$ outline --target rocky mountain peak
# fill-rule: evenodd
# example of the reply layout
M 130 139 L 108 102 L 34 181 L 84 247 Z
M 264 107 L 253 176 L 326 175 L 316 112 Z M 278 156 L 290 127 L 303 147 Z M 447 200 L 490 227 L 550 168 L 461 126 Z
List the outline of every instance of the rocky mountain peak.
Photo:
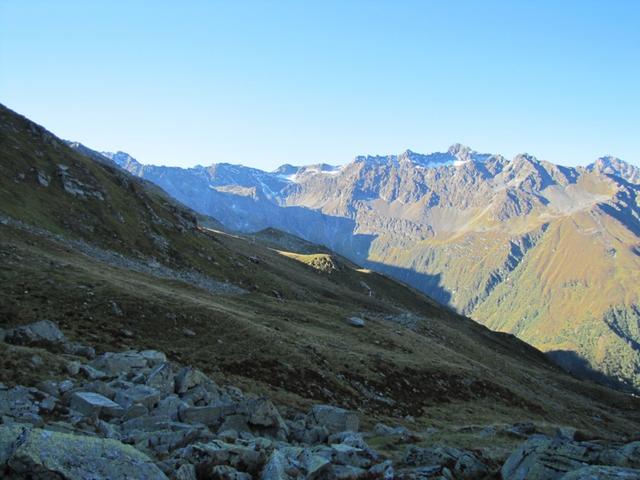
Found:
M 122 151 L 118 151 L 114 153 L 112 152 L 101 152 L 102 155 L 108 158 L 117 164 L 118 166 L 123 167 L 128 165 L 141 166 L 141 165 L 137 160 L 127 153 Z
M 470 154 L 476 152 L 469 147 L 459 143 L 455 143 L 449 147 L 447 151 L 450 154 L 459 157 L 466 157 Z
M 608 155 L 599 158 L 594 162 L 587 166 L 587 171 L 593 171 L 609 175 L 614 175 L 632 183 L 639 184 L 640 182 L 640 168 L 634 165 L 632 165 L 617 157 Z
M 277 175 L 282 175 L 286 176 L 291 175 L 295 175 L 300 169 L 300 167 L 294 166 L 290 164 L 283 164 L 277 168 L 271 173 L 273 173 Z
M 535 156 L 528 153 L 522 153 L 516 155 L 513 160 L 514 163 L 525 163 L 534 164 L 539 163 L 539 161 Z

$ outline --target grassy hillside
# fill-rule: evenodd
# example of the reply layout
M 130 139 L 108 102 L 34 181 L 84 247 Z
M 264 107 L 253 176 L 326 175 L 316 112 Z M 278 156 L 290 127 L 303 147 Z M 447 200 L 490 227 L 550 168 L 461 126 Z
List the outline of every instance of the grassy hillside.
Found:
M 472 314 L 492 328 L 510 332 L 548 352 L 568 368 L 577 371 L 582 370 L 579 359 L 567 352 L 576 352 L 592 366 L 597 367 L 615 379 L 640 387 L 636 369 L 640 364 L 640 349 L 634 339 L 638 338 L 638 315 L 640 272 L 640 258 L 632 248 L 635 235 L 599 209 L 593 209 L 552 223 L 541 240 L 512 274 L 510 281 L 498 286 Z
M 411 414 L 419 425 L 444 427 L 530 420 L 543 424 L 569 424 L 601 436 L 629 435 L 638 430 L 640 419 L 638 399 L 569 377 L 530 346 L 510 335 L 495 333 L 389 278 L 363 269 L 334 254 L 275 231 L 244 237 L 200 227 L 194 214 L 141 181 L 113 167 L 78 154 L 42 128 L 2 107 L 0 111 L 0 326 L 6 327 L 46 318 L 58 322 L 72 338 L 92 345 L 100 351 L 128 348 L 155 348 L 168 352 L 171 359 L 198 366 L 221 382 L 230 381 L 249 391 L 268 393 L 282 406 L 303 407 L 320 400 L 361 410 L 368 421 L 389 416 L 399 419 Z M 31 366 L 17 372 L 10 356 L 5 356 L 0 372 L 0 382 L 35 381 L 47 374 L 46 369 Z M 349 325 L 345 319 L 355 315 L 366 320 L 362 329 Z

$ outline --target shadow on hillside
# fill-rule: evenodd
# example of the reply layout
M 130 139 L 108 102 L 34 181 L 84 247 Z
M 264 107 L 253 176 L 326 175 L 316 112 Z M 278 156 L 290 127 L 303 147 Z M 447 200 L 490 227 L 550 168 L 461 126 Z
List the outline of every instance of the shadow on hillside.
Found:
M 394 279 L 398 280 L 427 295 L 439 303 L 448 306 L 452 296 L 451 292 L 442 287 L 442 274 L 434 274 L 436 275 L 422 273 L 411 269 L 390 265 L 378 262 L 365 261 L 364 264 L 369 268 L 378 272 L 383 273 Z
M 367 260 L 371 246 L 378 235 L 357 233 L 357 223 L 351 218 L 326 214 L 315 209 L 298 206 L 284 206 L 251 197 L 246 197 L 226 192 L 213 192 L 209 195 L 217 199 L 205 208 L 196 208 L 202 212 L 211 215 L 229 228 L 242 232 L 258 232 L 267 228 L 274 228 L 324 247 L 347 258 L 355 263 L 391 277 L 404 283 L 429 296 L 443 305 L 448 305 L 452 297 L 451 293 L 442 286 L 441 274 L 433 275 L 418 272 L 410 269 Z
M 555 350 L 547 352 L 547 356 L 569 374 L 579 379 L 592 381 L 605 386 L 618 390 L 629 392 L 633 392 L 637 390 L 628 383 L 599 371 L 594 369 L 590 362 L 585 358 L 576 352 L 565 350 Z
M 599 206 L 601 209 L 612 217 L 616 219 L 637 236 L 640 236 L 640 222 L 637 220 L 640 215 L 640 208 L 637 203 L 637 198 L 640 194 L 640 186 L 631 183 L 619 177 L 612 175 L 606 175 L 627 188 L 618 192 L 617 198 L 622 201 L 618 203 L 617 208 L 605 203 L 600 203 Z
M 451 299 L 451 293 L 442 287 L 441 275 L 429 275 L 405 268 L 367 261 L 371 245 L 378 235 L 358 233 L 356 222 L 352 218 L 327 214 L 315 209 L 301 206 L 291 206 L 278 204 L 275 200 L 255 192 L 251 195 L 228 191 L 222 191 L 210 188 L 205 178 L 179 178 L 172 181 L 164 175 L 150 175 L 148 178 L 167 191 L 167 193 L 197 212 L 214 218 L 228 230 L 243 233 L 259 232 L 268 228 L 274 228 L 312 243 L 323 246 L 364 267 L 370 268 L 402 282 L 429 296 L 441 304 L 447 305 Z M 292 241 L 286 246 L 307 248 Z

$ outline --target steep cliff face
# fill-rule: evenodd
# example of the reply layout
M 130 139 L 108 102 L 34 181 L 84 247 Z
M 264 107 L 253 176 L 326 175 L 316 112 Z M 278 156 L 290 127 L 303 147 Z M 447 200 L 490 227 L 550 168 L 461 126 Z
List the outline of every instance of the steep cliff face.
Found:
M 123 154 L 107 155 L 128 171 L 157 183 L 182 202 L 238 231 L 256 231 L 272 226 L 330 248 L 362 264 L 391 275 L 495 329 L 511 332 L 549 352 L 568 351 L 584 364 L 640 387 L 638 337 L 633 328 L 611 329 L 611 311 L 623 311 L 627 323 L 635 321 L 640 300 L 640 218 L 638 168 L 611 157 L 603 157 L 587 167 L 568 168 L 541 161 L 526 153 L 509 160 L 499 155 L 481 154 L 457 144 L 446 152 L 423 155 L 408 150 L 398 155 L 356 157 L 353 162 L 340 167 L 321 165 L 302 167 L 286 165 L 271 173 L 224 164 L 189 169 L 143 166 Z

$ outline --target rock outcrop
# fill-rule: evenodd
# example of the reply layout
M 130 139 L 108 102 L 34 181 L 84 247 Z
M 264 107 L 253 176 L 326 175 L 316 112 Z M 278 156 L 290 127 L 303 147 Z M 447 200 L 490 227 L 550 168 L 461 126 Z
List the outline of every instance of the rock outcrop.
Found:
M 199 480 L 219 479 L 240 480 L 348 479 L 352 480 L 397 479 L 471 479 L 495 478 L 500 466 L 479 452 L 440 445 L 424 446 L 425 435 L 404 428 L 377 424 L 372 432 L 361 432 L 358 413 L 332 405 L 314 405 L 308 413 L 287 411 L 287 417 L 266 397 L 245 395 L 237 387 L 220 385 L 202 371 L 173 363 L 163 353 L 154 350 L 111 352 L 84 358 L 66 353 L 67 339 L 53 322 L 40 322 L 10 330 L 6 340 L 34 349 L 55 352 L 68 363 L 69 379 L 40 381 L 36 386 L 0 386 L 0 473 L 7 478 L 113 479 L 117 478 Z M 555 439 L 537 434 L 534 425 L 518 424 L 504 429 L 527 441 L 506 460 L 500 471 L 504 480 L 539 479 L 640 478 L 640 441 L 621 445 L 573 441 L 574 430 L 563 429 Z M 367 438 L 380 437 L 408 444 L 400 457 L 389 457 L 369 447 Z

